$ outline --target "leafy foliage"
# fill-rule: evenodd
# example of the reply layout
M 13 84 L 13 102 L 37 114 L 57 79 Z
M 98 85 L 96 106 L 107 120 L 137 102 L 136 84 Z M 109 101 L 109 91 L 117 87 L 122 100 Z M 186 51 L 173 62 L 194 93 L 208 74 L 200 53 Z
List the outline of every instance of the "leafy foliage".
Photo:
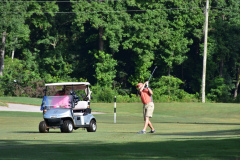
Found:
M 205 1 L 199 0 L 164 0 L 154 1 L 144 0 L 138 1 L 132 0 L 124 1 L 104 0 L 89 1 L 85 0 L 53 1 L 14 1 L 7 0 L 0 2 L 0 36 L 6 30 L 6 52 L 4 74 L 0 79 L 1 83 L 1 95 L 8 95 L 40 97 L 42 83 L 85 80 L 90 82 L 96 91 L 100 90 L 96 96 L 99 101 L 111 101 L 113 93 L 124 102 L 140 101 L 135 88 L 137 83 L 146 81 L 150 75 L 153 68 L 158 66 L 150 85 L 154 90 L 154 101 L 196 101 L 201 91 L 203 40 Z M 238 0 L 214 0 L 210 2 L 209 21 L 208 54 L 207 63 L 206 89 L 208 100 L 222 102 L 228 102 L 233 100 L 233 93 L 239 93 L 238 89 L 240 64 L 239 48 L 240 34 L 240 21 L 239 14 L 240 4 Z M 236 97 L 236 101 L 240 98 Z
M 4 73 L 0 80 L 1 80 L 1 95 L 6 95 L 25 96 L 38 97 L 42 95 L 41 93 L 42 91 L 38 92 L 35 90 L 39 87 L 36 86 L 42 85 L 41 86 L 45 84 L 41 81 L 40 75 L 37 69 L 36 63 L 28 61 L 20 60 L 16 59 L 12 60 L 11 58 L 6 57 L 5 60 L 5 68 L 3 73 Z
M 197 101 L 195 96 L 189 94 L 182 89 L 180 89 L 180 85 L 183 84 L 182 80 L 179 79 L 171 76 L 162 76 L 159 80 L 159 81 L 154 83 L 151 85 L 154 89 L 153 90 L 154 94 L 153 96 L 155 101 L 159 101 L 161 102 L 168 101 L 166 102 L 179 101 L 183 101 L 188 102 Z
M 115 94 L 116 96 L 116 91 L 112 89 L 109 87 L 102 87 L 98 85 L 95 86 L 91 88 L 91 89 L 93 93 L 92 95 L 93 99 L 92 102 L 106 102 L 110 103 L 113 102 L 114 98 Z
M 228 85 L 224 82 L 224 78 L 218 77 L 216 77 L 209 86 L 211 86 L 208 88 L 211 88 L 210 92 L 207 96 L 207 98 L 213 101 L 216 101 L 221 100 L 223 102 L 227 102 L 231 100 L 227 98 L 230 97 L 231 93 L 230 93 L 233 88 L 234 88 L 233 83 L 232 85 Z
M 24 46 L 29 40 L 29 36 L 30 32 L 29 27 L 25 22 L 27 16 L 26 12 L 29 5 L 26 3 L 19 3 L 17 2 L 13 3 L 10 1 L 1 1 L 0 4 L 0 20 L 1 18 L 0 25 L 0 30 L 1 36 L 4 31 L 7 33 L 6 40 L 7 42 L 5 47 L 6 51 L 6 55 L 7 55 L 11 57 L 12 55 L 12 51 L 16 49 L 20 49 L 26 46 Z
M 104 52 L 100 51 L 99 52 L 94 54 L 95 58 L 99 61 L 96 64 L 96 79 L 97 79 L 100 86 L 111 86 L 116 75 L 116 72 L 115 67 L 117 64 L 116 60 L 112 59 L 112 56 L 109 54 L 105 54 Z

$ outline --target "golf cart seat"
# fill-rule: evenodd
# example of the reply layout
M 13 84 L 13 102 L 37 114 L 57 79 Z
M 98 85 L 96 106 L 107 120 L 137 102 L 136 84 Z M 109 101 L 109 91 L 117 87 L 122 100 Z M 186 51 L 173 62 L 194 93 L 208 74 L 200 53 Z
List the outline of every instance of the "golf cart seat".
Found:
M 86 101 L 78 101 L 77 106 L 76 104 L 74 109 L 73 107 L 73 110 L 78 110 L 87 109 L 88 105 L 88 102 Z

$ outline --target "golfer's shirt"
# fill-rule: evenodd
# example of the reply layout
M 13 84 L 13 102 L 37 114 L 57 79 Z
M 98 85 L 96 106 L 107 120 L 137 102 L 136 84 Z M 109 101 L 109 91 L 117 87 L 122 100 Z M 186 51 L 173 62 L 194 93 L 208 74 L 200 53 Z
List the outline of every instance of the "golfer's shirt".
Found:
M 153 102 L 152 96 L 149 94 L 149 89 L 148 88 L 144 88 L 141 93 L 141 99 L 143 104 L 147 104 L 148 103 Z

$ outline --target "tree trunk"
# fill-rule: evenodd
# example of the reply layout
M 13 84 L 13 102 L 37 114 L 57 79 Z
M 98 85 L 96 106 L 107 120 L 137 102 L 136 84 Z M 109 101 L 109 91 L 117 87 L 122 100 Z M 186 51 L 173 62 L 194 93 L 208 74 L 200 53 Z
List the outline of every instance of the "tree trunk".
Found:
M 219 76 L 222 77 L 223 75 L 223 73 L 224 61 L 222 57 L 220 64 L 220 72 Z
M 104 31 L 103 27 L 100 27 L 99 30 L 99 50 L 102 51 L 103 51 L 104 44 L 103 37 L 102 39 L 103 35 L 103 29 Z
M 6 34 L 6 32 L 3 32 L 2 43 L 1 49 L 0 52 L 1 50 L 0 57 L 0 76 L 3 76 L 4 63 L 5 49 Z
M 13 47 L 12 56 L 12 61 L 14 58 L 15 50 L 15 46 Z M 16 44 L 18 38 L 15 38 L 15 40 L 14 44 Z
M 13 49 L 12 54 L 12 61 L 14 59 L 15 49 Z
M 169 64 L 168 69 L 168 76 L 172 75 L 171 74 L 172 65 L 171 67 Z M 172 56 L 173 58 L 174 55 L 174 51 L 173 49 L 171 57 Z
M 238 66 L 237 76 L 236 74 L 237 81 L 235 87 L 234 95 L 234 99 L 236 99 L 238 91 L 239 81 L 240 72 L 240 68 Z

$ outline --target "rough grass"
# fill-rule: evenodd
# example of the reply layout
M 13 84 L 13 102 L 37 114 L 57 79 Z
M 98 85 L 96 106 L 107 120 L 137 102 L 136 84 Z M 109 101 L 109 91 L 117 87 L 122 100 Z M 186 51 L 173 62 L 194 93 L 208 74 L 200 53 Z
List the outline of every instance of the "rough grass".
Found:
M 8 104 L 0 101 L 0 106 L 3 106 L 8 107 Z
M 23 104 L 36 105 L 40 105 L 42 101 L 42 98 L 38 98 L 22 97 L 0 97 L 0 101 L 6 104 L 7 103 L 14 103 Z
M 138 103 L 133 103 L 117 104 L 117 123 L 113 124 L 113 104 L 104 104 L 92 103 L 92 110 L 104 112 L 107 114 L 96 114 L 97 124 L 98 128 L 96 133 L 89 133 L 85 130 L 80 129 L 72 131 L 74 133 L 60 133 L 60 129 L 50 130 L 50 133 L 43 134 L 38 132 L 38 125 L 42 118 L 42 113 L 10 112 L 0 112 L 0 124 L 1 128 L 0 135 L 0 146 L 1 152 L 0 159 L 231 159 L 235 160 L 240 158 L 240 107 L 236 104 L 212 104 L 190 103 L 159 103 L 155 104 L 154 116 L 151 120 L 157 132 L 153 134 L 140 135 L 135 133 L 143 128 L 142 104 Z

